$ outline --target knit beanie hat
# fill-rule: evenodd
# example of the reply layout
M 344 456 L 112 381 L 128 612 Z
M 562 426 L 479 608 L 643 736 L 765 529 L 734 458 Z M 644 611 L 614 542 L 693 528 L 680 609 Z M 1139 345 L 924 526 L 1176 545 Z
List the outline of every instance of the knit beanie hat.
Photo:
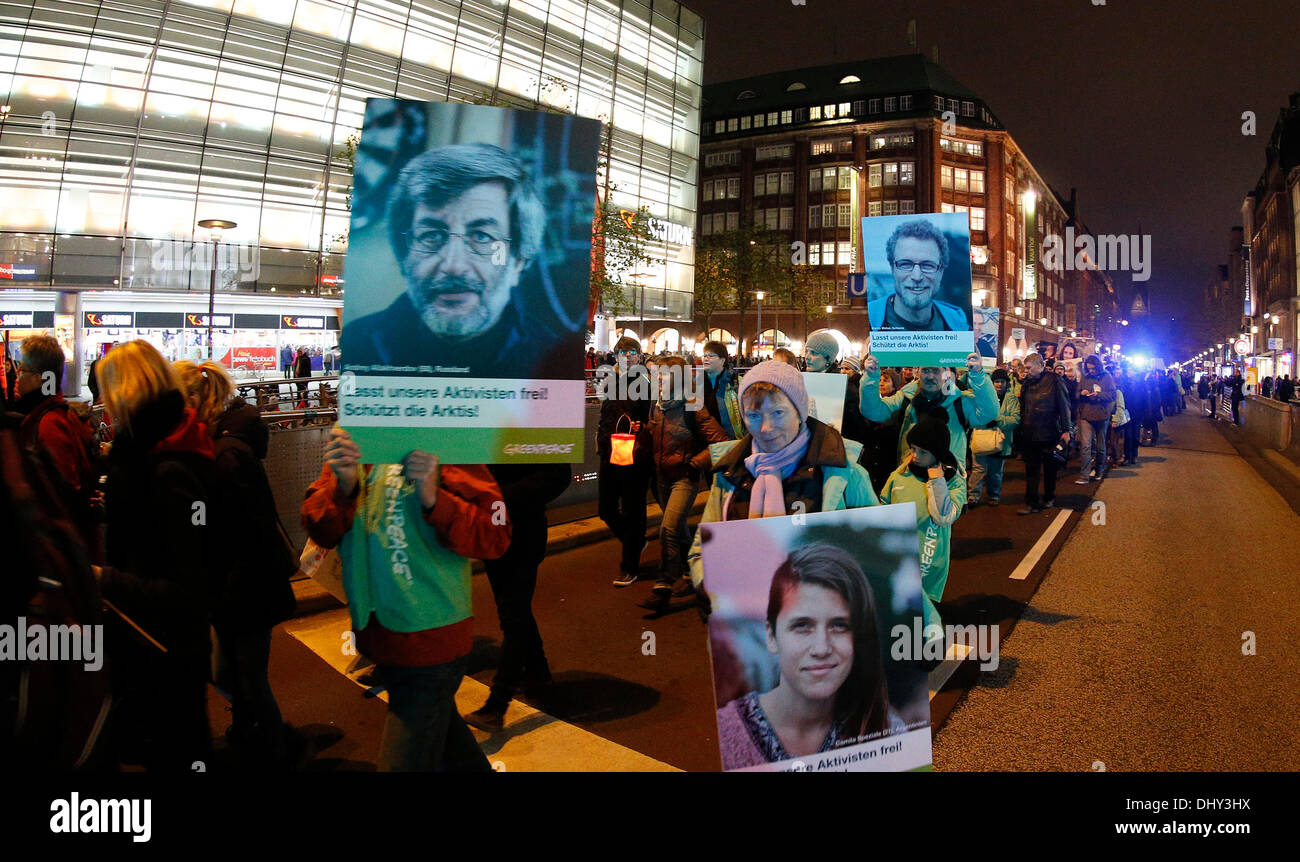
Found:
M 766 360 L 754 366 L 744 374 L 738 392 L 743 411 L 745 393 L 748 387 L 755 383 L 762 382 L 770 383 L 778 388 L 790 399 L 798 413 L 801 424 L 807 421 L 808 415 L 808 396 L 801 372 L 793 366 L 778 360 Z
M 814 352 L 826 357 L 832 363 L 837 360 L 840 348 L 834 337 L 829 332 L 819 332 L 810 336 L 807 341 L 805 347 L 807 351 Z
M 956 460 L 950 450 L 949 414 L 943 407 L 937 407 L 925 413 L 906 435 L 906 443 L 927 450 L 941 463 L 956 468 Z

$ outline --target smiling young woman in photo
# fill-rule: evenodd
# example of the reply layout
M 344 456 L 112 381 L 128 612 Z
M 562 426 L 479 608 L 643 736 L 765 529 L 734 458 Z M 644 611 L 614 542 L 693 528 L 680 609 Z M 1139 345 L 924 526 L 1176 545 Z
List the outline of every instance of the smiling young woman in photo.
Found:
M 811 544 L 795 550 L 777 568 L 770 587 L 766 621 L 766 647 L 778 659 L 779 683 L 766 693 L 749 692 L 718 710 L 719 735 L 724 770 L 739 769 L 833 750 L 856 741 L 862 735 L 902 728 L 903 723 L 890 708 L 879 641 L 875 597 L 864 573 L 850 552 L 828 544 Z

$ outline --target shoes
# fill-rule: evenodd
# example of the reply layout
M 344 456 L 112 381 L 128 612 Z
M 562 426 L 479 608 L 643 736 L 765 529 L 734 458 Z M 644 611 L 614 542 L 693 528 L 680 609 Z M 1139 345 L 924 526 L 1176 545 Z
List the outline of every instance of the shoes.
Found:
M 1053 508 L 1055 505 L 1055 501 L 1054 497 L 1043 502 L 1039 508 L 1043 510 Z
M 637 602 L 637 606 L 656 613 L 661 613 L 668 609 L 671 596 L 671 591 L 666 592 L 654 591 L 648 596 Z
M 1034 515 L 1042 512 L 1044 508 L 1037 506 L 1028 506 L 1025 508 L 1017 511 L 1017 515 Z
M 695 591 L 691 579 L 687 576 L 681 576 L 673 586 L 671 592 L 671 596 L 675 598 L 680 598 L 693 595 Z
M 670 579 L 660 577 L 656 582 L 652 589 L 654 594 L 659 595 L 672 595 L 674 582 Z
M 637 573 L 620 571 L 619 576 L 613 580 L 613 585 L 617 587 L 624 587 L 629 586 L 637 582 L 638 578 Z
M 1075 480 L 1074 484 L 1079 485 L 1086 485 L 1090 483 L 1094 479 L 1085 477 L 1081 477 Z
M 501 732 L 504 728 L 505 708 L 496 709 L 486 704 L 481 709 L 464 716 L 465 722 L 471 726 L 490 733 Z
M 979 506 L 981 501 L 980 498 L 972 498 L 967 501 L 967 508 L 973 508 Z
M 1000 505 L 1000 499 L 997 497 L 990 497 L 988 501 L 987 505 L 991 507 L 995 507 Z

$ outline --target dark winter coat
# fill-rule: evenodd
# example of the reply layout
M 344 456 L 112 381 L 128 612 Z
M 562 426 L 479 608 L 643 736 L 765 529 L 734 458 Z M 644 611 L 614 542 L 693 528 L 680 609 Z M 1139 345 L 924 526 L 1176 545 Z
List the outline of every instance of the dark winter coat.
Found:
M 688 410 L 685 400 L 677 399 L 665 402 L 655 402 L 650 411 L 649 431 L 652 442 L 653 458 L 657 476 L 661 483 L 670 484 L 682 478 L 698 479 L 700 471 L 708 468 L 708 444 L 729 441 L 730 437 L 701 403 L 696 410 Z
M 232 543 L 223 527 L 216 488 L 212 445 L 206 430 L 176 390 L 141 408 L 131 417 L 130 428 L 118 429 L 109 458 L 106 510 L 106 561 L 101 580 L 103 596 L 169 650 L 172 660 L 191 666 L 205 662 L 209 653 L 209 611 L 224 574 L 223 549 Z
M 1051 371 L 1046 371 L 1036 380 L 1026 378 L 1020 391 L 1022 439 L 1028 443 L 1054 443 L 1071 429 L 1071 412 L 1066 381 Z
M 547 535 L 546 506 L 564 492 L 572 480 L 572 470 L 569 464 L 510 464 L 488 465 L 488 470 L 497 482 L 504 500 L 511 528 L 511 544 L 502 560 L 514 560 L 524 565 L 538 565 L 545 556 Z
M 653 452 L 648 428 L 649 414 L 652 401 L 649 378 L 643 366 L 633 366 L 625 377 L 611 370 L 601 384 L 602 394 L 600 414 L 597 431 L 597 450 L 603 464 L 608 464 L 611 456 L 611 435 L 616 432 L 627 433 L 632 423 L 641 423 L 634 450 L 634 464 L 648 468 L 653 464 Z M 628 418 L 624 421 L 620 421 L 624 415 Z
M 1094 386 L 1100 387 L 1100 393 L 1086 396 L 1077 395 L 1078 419 L 1096 422 L 1108 421 L 1116 403 L 1116 386 L 1110 374 L 1103 371 L 1097 375 L 1085 375 L 1079 383 L 1076 392 L 1093 392 Z
M 213 615 L 215 622 L 253 631 L 268 628 L 291 617 L 297 605 L 289 579 L 298 571 L 298 559 L 281 522 L 262 462 L 268 453 L 269 432 L 256 407 L 237 397 L 216 422 L 214 447 L 217 487 L 229 529 L 228 539 L 237 549 Z

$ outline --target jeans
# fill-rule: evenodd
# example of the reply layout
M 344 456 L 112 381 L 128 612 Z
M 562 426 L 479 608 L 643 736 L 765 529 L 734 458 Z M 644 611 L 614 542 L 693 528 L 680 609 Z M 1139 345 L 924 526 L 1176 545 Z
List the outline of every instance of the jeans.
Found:
M 620 570 L 627 573 L 636 573 L 640 566 L 640 555 L 645 543 L 646 519 L 646 496 L 651 470 L 640 465 L 618 466 L 602 461 L 598 475 L 598 491 L 599 495 L 598 514 L 622 544 Z
M 527 678 L 545 678 L 549 676 L 549 668 L 540 633 L 531 606 L 537 582 L 538 568 L 546 553 L 547 526 L 544 510 L 512 514 L 512 539 L 510 547 L 502 557 L 483 562 L 493 593 L 503 638 L 499 662 L 491 687 L 489 706 L 504 708 Z
M 687 476 L 671 482 L 659 481 L 659 499 L 663 507 L 663 515 L 659 532 L 661 548 L 661 580 L 673 582 L 686 572 L 685 560 L 692 541 L 688 520 L 697 491 L 697 483 Z
M 217 626 L 218 658 L 217 679 L 230 690 L 232 707 L 232 735 L 258 745 L 271 754 L 280 753 L 283 744 L 282 716 L 270 686 L 268 676 L 269 653 L 272 633 L 270 628 L 254 631 L 242 631 L 232 627 Z
M 1078 425 L 1078 436 L 1080 448 L 1080 474 L 1086 476 L 1091 471 L 1095 464 L 1097 474 L 1101 476 L 1105 471 L 1106 462 L 1105 445 L 1106 430 L 1109 424 L 1108 420 L 1081 420 Z
M 1025 444 L 1023 453 L 1026 466 L 1026 504 L 1031 508 L 1039 508 L 1043 502 L 1054 500 L 1058 464 L 1051 454 L 1055 446 L 1055 442 L 1037 443 L 1030 442 Z M 1043 497 L 1039 497 L 1038 486 L 1040 472 L 1043 477 Z
M 377 666 L 377 677 L 389 693 L 389 711 L 381 734 L 378 768 L 380 772 L 436 771 L 441 772 L 488 772 L 491 767 L 470 730 L 457 710 L 455 696 L 467 667 L 467 657 L 462 657 L 440 665 L 409 667 L 383 665 Z
M 969 493 L 970 502 L 977 502 L 981 499 L 980 487 L 982 482 L 986 483 L 987 494 L 990 499 L 1000 499 L 1006 458 L 991 455 L 976 455 L 970 472 Z

